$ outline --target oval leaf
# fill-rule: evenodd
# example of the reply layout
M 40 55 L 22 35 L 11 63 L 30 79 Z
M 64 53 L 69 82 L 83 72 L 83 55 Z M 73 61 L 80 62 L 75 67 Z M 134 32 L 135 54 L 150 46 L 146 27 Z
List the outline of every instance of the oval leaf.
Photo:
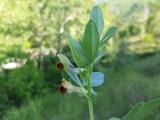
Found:
M 91 76 L 91 85 L 92 87 L 97 86 L 99 86 L 103 84 L 104 82 L 104 74 L 100 72 L 93 72 Z
M 99 7 L 98 6 L 94 6 L 91 11 L 90 15 L 90 19 L 92 19 L 96 24 L 99 34 L 100 37 L 102 33 L 104 28 L 104 20 L 103 15 Z
M 82 47 L 86 52 L 90 63 L 92 63 L 97 54 L 99 46 L 99 35 L 95 22 L 93 20 L 89 20 L 89 21 L 86 26 L 83 39 L 82 43 Z
M 109 28 L 103 36 L 101 40 L 100 41 L 100 45 L 104 44 L 106 42 L 114 35 L 117 30 L 117 28 L 113 26 L 114 27 Z
M 77 65 L 77 66 L 82 67 L 83 67 L 88 63 L 85 63 L 89 60 L 86 60 L 86 56 L 85 58 L 84 53 L 82 53 L 81 46 L 78 41 L 74 40 L 69 34 L 68 36 L 68 42 L 72 55 L 74 60 Z
M 152 100 L 148 102 L 144 103 L 144 102 L 139 103 L 128 112 L 126 116 L 124 116 L 122 120 L 142 120 L 147 116 L 155 109 L 158 107 L 160 107 L 160 98 L 158 99 Z
M 104 74 L 100 72 L 92 72 L 91 77 L 91 86 L 94 87 L 102 85 L 104 82 Z M 88 86 L 87 80 L 83 80 L 83 84 L 86 86 Z
M 126 114 L 128 115 L 124 116 L 122 120 L 133 120 L 133 119 L 137 112 L 141 107 L 142 105 L 143 107 L 143 102 L 141 102 L 137 104 Z

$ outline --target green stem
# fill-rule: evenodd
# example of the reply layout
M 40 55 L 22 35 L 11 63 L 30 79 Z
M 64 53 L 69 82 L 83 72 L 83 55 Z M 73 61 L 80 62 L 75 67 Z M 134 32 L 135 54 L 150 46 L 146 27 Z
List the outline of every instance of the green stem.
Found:
M 90 120 L 94 120 L 94 116 L 93 105 L 92 100 L 88 100 L 88 101 L 89 110 Z
M 88 79 L 88 104 L 89 108 L 90 120 L 94 120 L 94 118 L 93 105 L 91 95 L 91 74 L 93 69 L 93 65 L 91 65 L 89 69 L 89 72 L 87 77 Z

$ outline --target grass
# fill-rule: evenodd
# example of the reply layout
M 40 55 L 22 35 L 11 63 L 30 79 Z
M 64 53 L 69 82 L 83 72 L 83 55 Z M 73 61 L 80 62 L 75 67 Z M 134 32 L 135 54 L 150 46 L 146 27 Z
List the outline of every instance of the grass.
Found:
M 104 85 L 100 88 L 96 88 L 98 95 L 94 103 L 95 115 L 95 120 L 106 120 L 112 117 L 121 117 L 127 113 L 129 109 L 138 102 L 145 101 L 160 97 L 160 73 L 159 75 L 160 69 L 159 67 L 160 63 L 160 56 L 158 53 L 157 55 L 143 59 L 139 59 L 135 61 L 131 64 L 125 65 L 120 65 L 116 67 L 106 68 L 103 65 L 103 68 L 98 68 L 102 71 L 106 73 L 106 80 Z M 87 104 L 84 99 L 80 96 L 73 94 L 60 95 L 59 93 L 52 93 L 54 94 L 49 94 L 43 97 L 33 100 L 29 103 L 19 108 L 14 108 L 8 111 L 6 115 L 3 120 L 61 120 L 88 120 L 88 109 Z M 145 118 L 145 120 L 160 120 L 160 113 L 158 109 L 152 113 L 149 117 Z

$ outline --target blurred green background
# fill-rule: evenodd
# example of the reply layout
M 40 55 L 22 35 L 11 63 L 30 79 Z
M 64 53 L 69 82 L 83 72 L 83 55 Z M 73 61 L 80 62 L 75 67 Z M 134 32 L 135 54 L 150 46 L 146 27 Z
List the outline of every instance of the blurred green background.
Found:
M 5 120 L 88 120 L 88 107 L 84 98 L 75 94 L 70 94 L 62 95 L 58 92 L 58 88 L 61 82 L 62 77 L 60 73 L 56 70 L 55 65 L 58 61 L 56 54 L 59 53 L 64 53 L 72 60 L 66 41 L 65 33 L 68 32 L 78 40 L 81 40 L 84 29 L 88 19 L 89 13 L 93 5 L 98 4 L 101 8 L 104 15 L 105 23 L 105 29 L 107 30 L 110 26 L 114 25 L 118 27 L 118 31 L 114 37 L 106 45 L 107 56 L 101 61 L 101 63 L 95 66 L 95 71 L 98 70 L 105 73 L 105 83 L 102 87 L 96 88 L 98 95 L 94 103 L 95 115 L 95 120 L 107 120 L 111 117 L 123 117 L 137 102 L 146 101 L 160 97 L 160 14 L 160 0 L 73 0 L 1 0 L 0 3 L 0 119 Z M 160 120 L 160 109 L 158 109 L 151 114 L 144 120 Z

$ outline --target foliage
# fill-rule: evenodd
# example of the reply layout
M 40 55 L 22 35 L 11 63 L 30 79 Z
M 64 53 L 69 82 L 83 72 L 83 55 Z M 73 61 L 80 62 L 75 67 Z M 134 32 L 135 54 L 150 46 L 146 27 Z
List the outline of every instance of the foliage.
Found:
M 110 117 L 115 116 L 122 118 L 132 106 L 141 101 L 148 101 L 152 99 L 160 97 L 159 92 L 159 56 L 154 56 L 160 49 L 160 45 L 159 38 L 160 34 L 159 30 L 160 26 L 159 21 L 160 8 L 159 0 L 125 0 L 121 1 L 101 0 L 86 1 L 74 0 L 48 0 L 2 0 L 0 6 L 0 87 L 0 118 L 6 111 L 14 106 L 19 107 L 15 108 L 18 114 L 24 115 L 18 112 L 18 108 L 22 106 L 22 109 L 34 109 L 22 105 L 34 99 L 49 92 L 56 92 L 60 83 L 61 73 L 55 69 L 55 65 L 57 61 L 56 55 L 63 52 L 73 64 L 74 68 L 78 66 L 74 64 L 80 64 L 83 62 L 78 63 L 74 62 L 79 60 L 84 61 L 84 64 L 88 64 L 93 60 L 88 60 L 80 54 L 84 54 L 84 51 L 76 53 L 74 49 L 75 59 L 71 59 L 68 47 L 65 42 L 67 38 L 65 32 L 70 33 L 69 37 L 71 42 L 75 41 L 77 42 L 72 44 L 82 44 L 84 29 L 90 9 L 93 4 L 99 4 L 104 14 L 103 17 L 98 7 L 92 8 L 89 18 L 95 22 L 99 36 L 102 35 L 100 44 L 106 43 L 103 49 L 100 49 L 94 61 L 95 71 L 103 71 L 105 80 L 103 82 L 103 76 L 100 72 L 100 77 L 97 77 L 101 82 L 94 80 L 96 72 L 91 75 L 92 79 L 91 84 L 95 90 L 99 93 L 97 98 L 95 113 L 96 119 L 107 119 Z M 28 62 L 21 68 L 5 72 L 1 68 L 2 65 L 11 61 L 16 61 L 24 59 Z M 77 75 L 72 71 L 70 71 L 66 74 L 62 73 L 68 81 L 70 80 L 69 76 L 74 80 L 73 85 L 80 84 L 77 80 Z M 155 110 L 152 117 L 146 117 L 145 120 L 157 119 L 159 120 L 159 112 Z M 118 31 L 115 36 L 111 38 L 113 40 L 107 41 L 116 29 L 110 25 L 114 25 L 118 27 Z M 85 76 L 86 70 L 79 68 L 74 71 L 82 73 L 82 77 L 78 76 L 80 79 Z M 81 113 L 78 109 L 79 113 L 74 115 L 81 116 L 79 114 L 85 114 L 84 119 L 87 119 L 87 111 Z M 95 97 L 96 93 L 92 89 L 92 97 Z M 84 79 L 83 84 L 87 89 L 87 83 Z M 49 120 L 53 114 L 48 112 Z M 95 87 L 103 84 L 106 85 L 98 88 Z M 71 104 L 68 100 L 67 110 Z M 87 46 L 84 45 L 85 49 L 88 50 Z M 97 21 L 96 15 L 100 19 Z M 94 50 L 89 49 L 90 53 Z M 58 96 L 57 101 L 61 98 Z M 64 117 L 60 119 L 65 119 L 65 112 Z M 132 65 L 136 60 L 136 64 Z M 100 61 L 101 65 L 97 65 Z M 29 75 L 32 79 L 28 79 Z M 103 22 L 102 18 L 106 20 Z M 107 34 L 104 33 L 108 30 Z M 76 47 L 75 50 L 80 48 Z M 106 30 L 105 28 L 111 28 Z M 71 112 L 67 114 L 73 114 Z M 70 119 L 75 118 L 75 116 Z M 59 108 L 60 106 L 55 107 Z
M 63 80 L 61 85 L 60 88 L 60 92 L 63 93 L 66 91 L 69 92 L 78 92 L 87 98 L 88 102 L 90 116 L 90 120 L 94 120 L 94 117 L 92 100 L 95 93 L 92 87 L 99 86 L 103 84 L 104 80 L 104 74 L 100 72 L 93 72 L 94 63 L 96 62 L 93 62 L 99 58 L 98 54 L 100 50 L 103 49 L 104 43 L 115 33 L 116 29 L 116 27 L 111 27 L 115 29 L 114 30 L 110 29 L 104 35 L 102 40 L 100 39 L 103 31 L 104 25 L 103 15 L 99 7 L 98 6 L 94 6 L 90 14 L 90 18 L 87 24 L 84 32 L 83 39 L 80 44 L 79 42 L 74 40 L 69 36 L 68 38 L 68 42 L 74 61 L 79 68 L 74 67 L 72 63 L 70 62 L 68 58 L 61 54 L 59 55 L 58 56 L 65 68 L 65 72 L 69 74 L 70 79 L 77 83 L 78 87 L 73 86 L 72 84 L 64 80 Z M 83 74 L 80 70 L 80 72 L 76 72 L 75 69 L 82 69 L 87 73 Z
M 78 99 L 74 100 L 73 101 L 72 98 L 76 98 L 76 96 L 68 96 L 70 95 L 64 97 L 57 93 L 53 95 L 49 94 L 50 95 L 45 95 L 45 97 L 34 100 L 36 101 L 31 101 L 29 105 L 26 105 L 19 109 L 20 110 L 14 109 L 14 108 L 9 111 L 8 112 L 6 116 L 5 116 L 3 120 L 29 120 L 27 119 L 34 120 L 49 120 L 53 119 L 54 120 L 58 119 L 63 120 L 63 119 L 68 120 L 73 120 L 78 119 L 77 116 L 81 116 L 83 112 L 82 113 L 82 109 L 84 109 L 83 105 L 80 103 L 84 103 L 83 100 Z M 69 105 L 68 102 L 71 102 L 72 100 L 72 107 L 70 103 Z M 77 102 L 79 103 L 81 104 L 77 104 Z M 85 112 L 84 115 L 82 116 L 85 116 Z M 75 112 L 74 113 L 74 114 L 71 113 Z M 58 103 L 60 104 L 57 104 Z
M 27 64 L 20 68 L 12 71 L 6 70 L 2 73 L 0 75 L 0 82 L 1 86 L 0 91 L 1 96 L 0 107 L 1 114 L 3 114 L 3 112 L 1 112 L 11 106 L 19 106 L 23 103 L 28 101 L 31 98 L 35 97 L 35 95 L 42 95 L 45 91 L 45 86 L 42 72 L 37 69 L 33 64 L 32 62 L 28 62 Z M 4 103 L 6 103 L 6 106 L 3 106 Z
M 88 8 L 91 2 L 83 2 L 75 0 L 68 0 L 66 3 L 66 0 L 62 1 L 57 0 L 53 2 L 50 0 L 45 0 L 41 1 L 37 0 L 30 1 L 22 0 L 23 1 L 17 0 L 3 0 L 0 6 L 0 13 L 1 11 L 0 18 L 0 32 L 1 30 L 0 37 L 0 46 L 1 46 L 0 50 L 2 51 L 0 54 L 0 59 L 4 59 L 7 57 L 6 52 L 8 52 L 8 47 L 18 46 L 22 48 L 22 51 L 28 52 L 29 49 L 39 51 L 45 48 L 46 49 L 53 52 L 58 53 L 56 52 L 62 51 L 62 49 L 65 44 L 61 42 L 61 40 L 66 39 L 64 34 L 64 30 L 67 31 L 72 31 L 72 33 L 76 34 L 80 31 L 81 27 L 80 25 L 78 30 L 76 30 L 69 27 L 71 25 L 83 24 L 83 21 L 85 21 L 85 16 L 83 20 L 76 17 L 77 14 L 83 16 L 85 15 L 83 15 L 87 8 L 83 10 L 81 6 L 88 4 Z M 74 13 L 70 14 L 71 11 L 74 11 Z

